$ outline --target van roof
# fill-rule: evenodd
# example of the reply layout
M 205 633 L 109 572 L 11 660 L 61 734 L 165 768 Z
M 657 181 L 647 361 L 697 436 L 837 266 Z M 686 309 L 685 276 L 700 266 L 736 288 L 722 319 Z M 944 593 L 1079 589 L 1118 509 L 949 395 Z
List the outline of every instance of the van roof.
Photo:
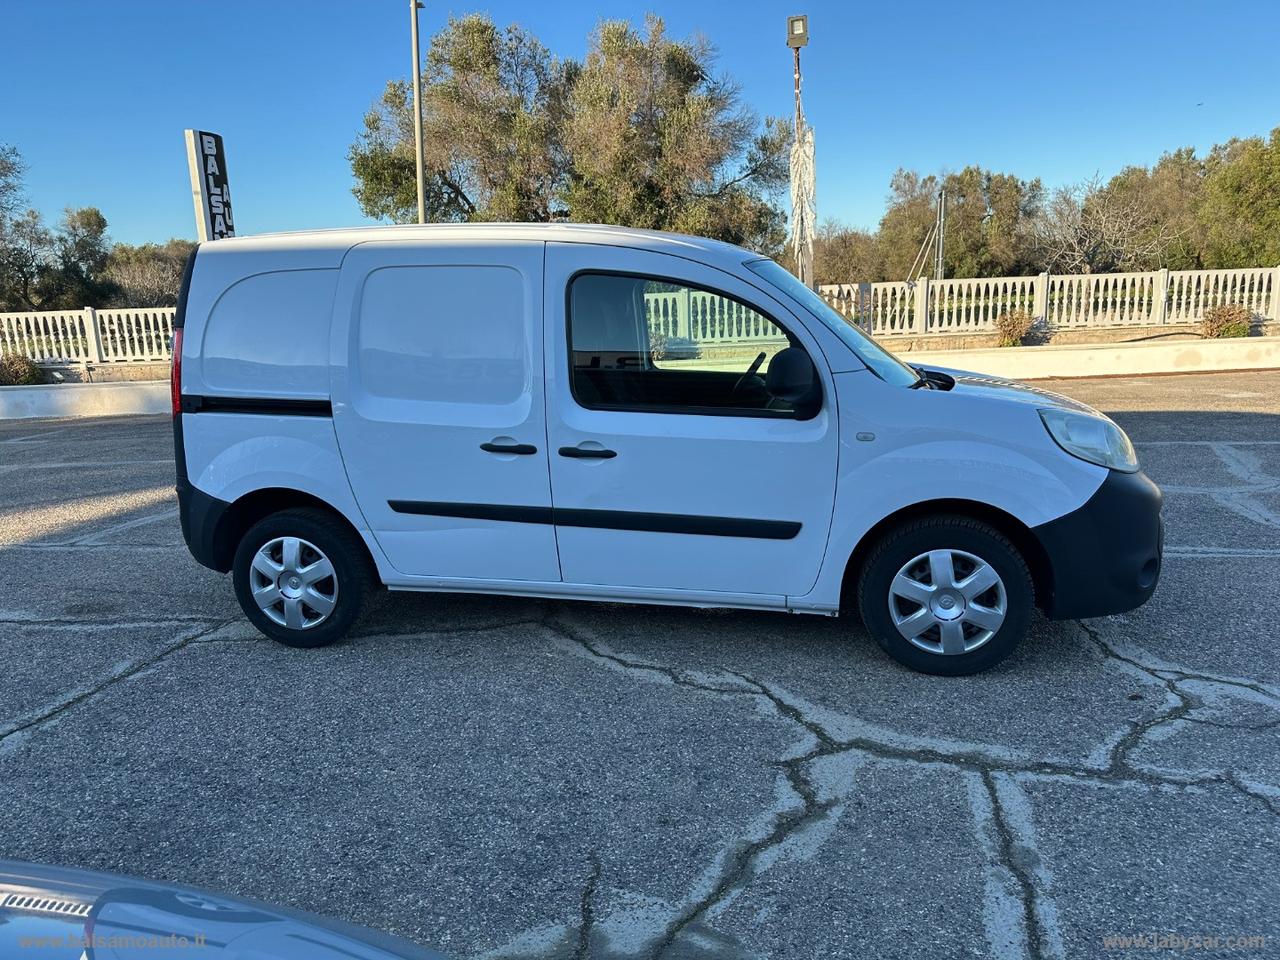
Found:
M 723 263 L 736 265 L 761 255 L 726 242 L 680 234 L 600 224 L 556 223 L 444 223 L 420 225 L 381 225 L 261 234 L 226 238 L 211 244 L 215 249 L 227 252 L 310 250 L 345 250 L 359 243 L 387 241 L 436 240 L 447 238 L 474 240 L 531 240 L 604 244 L 686 255 L 697 250 L 696 259 L 712 264 Z

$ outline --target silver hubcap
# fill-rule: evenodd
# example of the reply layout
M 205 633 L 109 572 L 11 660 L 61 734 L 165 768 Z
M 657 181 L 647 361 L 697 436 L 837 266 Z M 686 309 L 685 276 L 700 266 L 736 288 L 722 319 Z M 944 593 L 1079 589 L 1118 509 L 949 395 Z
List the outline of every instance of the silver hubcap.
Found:
M 322 551 L 306 540 L 295 537 L 279 537 L 268 542 L 256 553 L 249 572 L 251 592 L 260 609 L 275 623 L 293 629 L 309 629 L 325 621 L 335 608 L 338 588 L 337 578 L 332 564 Z
M 959 550 L 942 549 L 919 555 L 902 566 L 891 583 L 888 600 L 891 617 L 899 633 L 912 644 L 930 653 L 956 655 L 971 652 L 989 641 L 1003 624 L 1007 610 L 1007 598 L 1004 584 L 994 569 L 979 557 Z

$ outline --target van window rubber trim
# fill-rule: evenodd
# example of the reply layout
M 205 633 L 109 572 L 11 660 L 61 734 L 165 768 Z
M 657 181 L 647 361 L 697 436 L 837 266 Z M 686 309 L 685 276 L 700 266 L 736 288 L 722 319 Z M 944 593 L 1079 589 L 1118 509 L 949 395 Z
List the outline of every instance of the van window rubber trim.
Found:
M 802 530 L 801 522 L 744 518 L 535 506 L 402 500 L 388 500 L 389 507 L 396 513 L 511 522 L 550 524 L 556 526 L 777 540 L 793 540 Z

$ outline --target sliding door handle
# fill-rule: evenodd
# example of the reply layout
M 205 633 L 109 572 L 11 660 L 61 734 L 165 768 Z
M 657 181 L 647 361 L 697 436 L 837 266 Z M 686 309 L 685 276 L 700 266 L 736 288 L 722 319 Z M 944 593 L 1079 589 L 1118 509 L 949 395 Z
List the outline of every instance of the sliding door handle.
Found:
M 564 457 L 579 459 L 610 459 L 617 456 L 616 451 L 600 448 L 585 448 L 578 446 L 565 446 L 559 448 L 559 454 Z
M 490 453 L 524 455 L 532 455 L 537 453 L 537 449 L 534 445 L 519 443 L 505 443 L 485 442 L 480 445 L 480 449 Z

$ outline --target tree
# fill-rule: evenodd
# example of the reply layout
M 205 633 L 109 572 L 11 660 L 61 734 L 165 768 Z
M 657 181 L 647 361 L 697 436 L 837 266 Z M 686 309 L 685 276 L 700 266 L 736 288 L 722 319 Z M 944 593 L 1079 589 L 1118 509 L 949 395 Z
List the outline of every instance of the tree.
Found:
M 196 245 L 190 241 L 174 238 L 163 244 L 149 243 L 134 245 L 118 243 L 112 246 L 105 265 L 104 276 L 114 287 L 114 294 L 109 305 L 124 307 L 172 306 L 176 304 L 186 260 Z
M 486 15 L 451 18 L 447 27 L 432 38 L 423 69 L 423 134 L 426 169 L 425 195 L 428 218 L 434 221 L 486 220 L 545 221 L 552 218 L 565 173 L 564 151 L 558 144 L 570 67 L 557 61 L 534 37 L 515 24 L 500 32 Z M 379 102 L 365 117 L 365 129 L 348 154 L 357 183 L 354 192 L 365 214 L 407 223 L 416 219 L 415 167 L 412 102 L 409 83 L 392 80 Z
M 1214 147 L 1206 161 L 1202 203 L 1199 209 L 1199 221 L 1204 233 L 1204 266 L 1213 268 L 1280 264 L 1280 128 L 1276 128 L 1266 141 L 1259 137 L 1233 141 Z
M 1043 204 L 1043 190 L 1038 180 L 1024 181 L 1012 175 L 996 173 L 972 165 L 957 173 L 938 178 L 900 169 L 894 175 L 887 209 L 880 225 L 879 236 L 885 279 L 906 279 L 914 263 L 918 272 L 932 273 L 932 260 L 928 250 L 921 261 L 919 253 L 936 220 L 939 186 L 946 191 L 944 262 L 947 277 L 999 276 L 1035 271 L 1034 224 Z
M 814 250 L 814 267 L 817 284 L 826 284 L 876 281 L 884 278 L 883 260 L 878 236 L 871 232 L 848 227 L 829 218 L 820 225 L 815 237 Z M 784 265 L 791 266 L 784 260 Z
M 44 226 L 42 219 L 37 211 L 31 209 L 9 220 L 0 239 L 0 310 L 17 311 L 35 310 L 43 305 L 46 297 L 45 282 L 53 261 L 54 242 L 52 233 Z
M 67 207 L 54 238 L 54 263 L 46 278 L 46 299 L 67 307 L 101 304 L 106 302 L 114 292 L 113 286 L 104 274 L 111 244 L 106 235 L 107 220 L 97 207 L 73 208 Z
M 24 164 L 16 148 L 0 143 L 0 238 L 3 237 L 6 225 L 17 212 L 22 200 L 22 175 L 24 171 Z
M 1162 221 L 1132 191 L 1104 189 L 1098 178 L 1056 191 L 1037 227 L 1038 244 L 1045 269 L 1062 273 L 1093 273 L 1152 269 L 1164 263 L 1167 251 L 1179 240 L 1175 229 Z
M 67 208 L 57 230 L 48 230 L 38 212 L 31 209 L 8 222 L 5 234 L 0 239 L 0 308 L 14 310 L 74 309 L 88 305 L 103 305 L 110 301 L 115 289 L 105 272 L 110 244 L 106 234 L 107 221 L 97 208 Z
M 787 126 L 777 119 L 761 123 L 742 105 L 734 83 L 713 74 L 714 51 L 704 39 L 670 40 L 660 19 L 649 17 L 642 33 L 623 21 L 603 21 L 592 35 L 585 63 L 558 60 L 532 36 L 515 25 L 499 31 L 486 15 L 455 19 L 431 41 L 424 68 L 423 117 L 426 164 L 426 206 L 431 220 L 597 221 L 697 233 L 774 252 L 784 240 L 784 216 L 777 201 L 786 180 Z M 356 195 L 365 214 L 400 221 L 414 220 L 415 203 L 412 105 L 407 82 L 393 81 L 365 119 L 364 129 L 350 152 Z
M 1137 249 L 1127 253 L 1123 258 L 1134 269 L 1152 269 L 1163 267 L 1174 269 L 1196 269 L 1203 266 L 1204 234 L 1199 218 L 1199 209 L 1202 203 L 1205 163 L 1196 157 L 1194 148 L 1183 148 L 1163 155 L 1153 168 L 1133 166 L 1124 169 L 1110 180 L 1102 190 L 1124 208 L 1139 212 L 1145 225 L 1138 230 Z
M 566 199 L 571 219 L 677 231 L 718 238 L 774 253 L 785 240 L 785 219 L 776 199 L 786 184 L 790 130 L 782 119 L 760 120 L 741 104 L 738 88 L 730 79 L 713 75 L 715 52 L 706 39 L 669 40 L 662 19 L 648 16 L 643 34 L 624 21 L 604 21 L 592 34 L 588 56 L 572 88 L 565 141 L 571 161 Z

